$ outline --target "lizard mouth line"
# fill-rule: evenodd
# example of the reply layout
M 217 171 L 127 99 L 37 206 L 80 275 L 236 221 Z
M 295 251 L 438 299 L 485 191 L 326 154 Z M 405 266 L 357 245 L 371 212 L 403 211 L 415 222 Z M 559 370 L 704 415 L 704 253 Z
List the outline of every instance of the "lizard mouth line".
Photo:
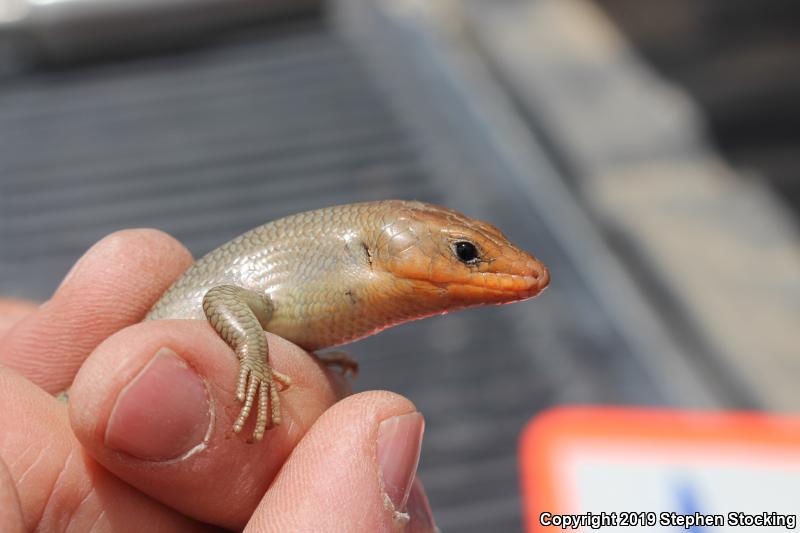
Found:
M 545 270 L 542 275 L 537 276 L 497 273 L 478 273 L 464 279 L 449 281 L 439 281 L 423 280 L 444 290 L 470 289 L 498 295 L 530 297 L 536 295 L 549 285 L 549 273 Z

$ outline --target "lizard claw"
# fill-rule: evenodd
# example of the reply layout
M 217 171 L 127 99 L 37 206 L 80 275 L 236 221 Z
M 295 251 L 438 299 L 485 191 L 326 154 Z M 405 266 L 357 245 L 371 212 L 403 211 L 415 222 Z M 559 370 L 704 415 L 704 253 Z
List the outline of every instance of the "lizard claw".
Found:
M 292 381 L 290 377 L 273 369 L 272 370 L 272 379 L 283 387 L 281 391 L 288 389 L 291 385 Z
M 237 399 L 244 402 L 239 415 L 233 426 L 233 431 L 237 433 L 241 432 L 258 395 L 256 423 L 253 435 L 255 441 L 261 441 L 267 428 L 279 425 L 281 421 L 280 399 L 278 393 L 278 384 L 283 385 L 284 391 L 291 383 L 291 378 L 273 370 L 268 364 L 265 369 L 252 368 L 243 360 L 241 364 L 237 389 Z
M 236 396 L 238 401 L 243 402 L 245 401 L 245 394 L 247 383 L 247 379 L 250 372 L 251 371 L 248 365 L 240 364 L 239 374 L 237 384 Z

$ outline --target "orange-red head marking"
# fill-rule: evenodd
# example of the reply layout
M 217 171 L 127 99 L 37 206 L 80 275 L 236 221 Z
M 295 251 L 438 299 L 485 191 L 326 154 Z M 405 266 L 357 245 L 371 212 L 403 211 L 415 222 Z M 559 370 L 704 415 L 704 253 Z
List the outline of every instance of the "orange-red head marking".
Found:
M 550 283 L 548 269 L 534 257 L 511 243 L 500 230 L 488 223 L 472 219 L 453 210 L 419 202 L 397 202 L 399 206 L 386 212 L 371 251 L 375 266 L 412 285 L 414 290 L 436 301 L 429 311 L 440 312 L 476 305 L 508 303 L 534 297 Z

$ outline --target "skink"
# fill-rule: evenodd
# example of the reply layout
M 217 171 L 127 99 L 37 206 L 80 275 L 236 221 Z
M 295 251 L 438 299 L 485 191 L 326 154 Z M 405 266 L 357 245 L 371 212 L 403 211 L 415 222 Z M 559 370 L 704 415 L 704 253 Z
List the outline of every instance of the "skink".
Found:
M 401 323 L 472 306 L 510 303 L 535 296 L 549 284 L 548 269 L 534 257 L 510 243 L 496 227 L 443 207 L 412 201 L 389 200 L 337 206 L 296 214 L 262 225 L 226 243 L 198 260 L 170 287 L 148 313 L 146 319 L 206 319 L 238 356 L 240 366 L 236 397 L 244 404 L 232 429 L 239 433 L 258 399 L 254 439 L 262 439 L 266 429 L 281 423 L 279 387 L 289 387 L 291 379 L 270 367 L 265 330 L 280 336 L 311 352 L 345 343 Z

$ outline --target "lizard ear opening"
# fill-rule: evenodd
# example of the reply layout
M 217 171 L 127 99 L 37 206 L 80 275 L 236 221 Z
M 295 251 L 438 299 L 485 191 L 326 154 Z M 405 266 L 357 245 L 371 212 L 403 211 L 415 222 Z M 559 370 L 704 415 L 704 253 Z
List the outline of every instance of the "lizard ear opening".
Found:
M 373 258 L 372 253 L 369 247 L 366 242 L 362 241 L 361 240 L 361 245 L 364 251 L 367 262 L 370 268 L 371 270 L 373 266 Z

